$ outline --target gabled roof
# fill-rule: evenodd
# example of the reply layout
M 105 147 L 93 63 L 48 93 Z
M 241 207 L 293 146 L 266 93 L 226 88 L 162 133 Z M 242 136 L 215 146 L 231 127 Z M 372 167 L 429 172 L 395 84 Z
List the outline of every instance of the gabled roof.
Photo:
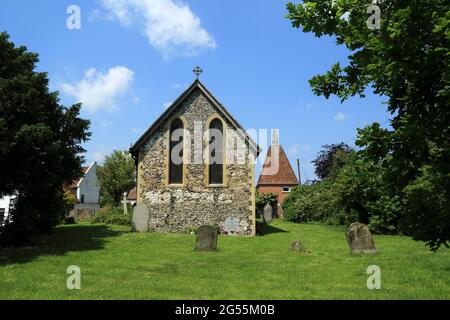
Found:
M 132 188 L 127 194 L 127 200 L 132 201 L 136 200 L 137 198 L 137 188 L 136 186 Z
M 74 180 L 68 184 L 65 184 L 64 188 L 65 190 L 70 189 L 76 189 L 82 181 L 84 177 L 91 169 L 95 164 L 96 166 L 96 162 L 94 162 L 89 165 L 89 166 L 82 167 L 81 170 L 81 177 Z
M 277 174 L 269 174 L 270 171 L 272 150 L 276 149 L 272 144 L 269 149 L 258 181 L 258 185 L 298 185 L 298 180 L 283 149 L 281 145 L 278 145 L 279 161 L 279 165 Z
M 172 105 L 163 112 L 160 116 L 150 127 L 137 141 L 130 149 L 130 154 L 135 155 L 141 147 L 156 130 L 170 117 L 173 112 L 175 112 L 182 103 L 194 90 L 199 89 L 211 102 L 219 111 L 223 117 L 227 120 L 233 125 L 234 129 L 242 129 L 238 131 L 239 134 L 246 131 L 243 128 L 233 117 L 226 109 L 208 90 L 200 81 L 201 80 L 196 79 L 189 87 L 186 91 L 181 94 Z M 249 135 L 245 134 L 244 138 L 248 141 L 251 148 L 256 153 L 256 157 L 260 153 L 261 149 L 256 143 Z

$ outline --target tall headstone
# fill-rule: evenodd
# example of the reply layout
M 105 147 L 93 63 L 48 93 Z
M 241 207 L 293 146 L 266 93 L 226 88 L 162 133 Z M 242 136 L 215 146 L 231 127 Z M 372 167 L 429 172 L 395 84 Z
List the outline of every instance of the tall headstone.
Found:
M 196 236 L 196 250 L 199 251 L 213 251 L 217 250 L 217 248 L 218 230 L 214 227 L 210 226 L 202 226 L 197 229 Z
M 268 224 L 272 223 L 273 211 L 273 209 L 270 203 L 267 203 L 265 207 L 264 206 L 263 215 L 264 222 L 268 223 Z
M 133 212 L 132 226 L 132 230 L 136 232 L 148 232 L 149 230 L 149 219 L 150 217 L 148 207 L 143 203 L 138 203 Z
M 352 253 L 377 253 L 373 239 L 370 231 L 367 225 L 358 222 L 350 225 L 347 231 L 346 236 L 348 244 Z

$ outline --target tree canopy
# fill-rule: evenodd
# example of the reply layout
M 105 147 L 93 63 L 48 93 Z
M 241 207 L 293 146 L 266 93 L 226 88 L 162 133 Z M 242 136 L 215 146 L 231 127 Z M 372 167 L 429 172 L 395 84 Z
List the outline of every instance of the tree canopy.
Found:
M 365 149 L 362 153 L 366 158 L 382 163 L 386 173 L 384 182 L 394 196 L 404 200 L 400 203 L 402 228 L 418 240 L 424 240 L 433 250 L 450 242 L 450 153 L 450 53 L 450 3 L 445 0 L 392 0 L 376 1 L 381 11 L 380 28 L 375 30 L 367 27 L 367 9 L 373 0 L 305 0 L 299 4 L 287 3 L 288 17 L 296 28 L 301 27 L 304 32 L 313 32 L 317 37 L 334 36 L 338 45 L 344 45 L 350 52 L 347 65 L 334 64 L 326 74 L 314 76 L 310 81 L 313 92 L 328 98 L 334 94 L 343 100 L 355 95 L 363 97 L 366 91 L 370 89 L 376 94 L 386 98 L 388 111 L 392 114 L 391 129 L 383 129 L 377 122 L 358 131 L 357 145 Z
M 124 151 L 114 150 L 111 155 L 105 157 L 104 164 L 97 169 L 98 180 L 99 182 L 103 201 L 110 202 L 115 206 L 119 206 L 124 192 L 128 192 L 135 184 L 135 162 L 128 151 Z
M 4 244 L 25 241 L 30 233 L 36 231 L 49 231 L 65 214 L 62 187 L 64 181 L 70 181 L 80 175 L 84 149 L 81 144 L 89 139 L 89 121 L 79 118 L 80 104 L 67 107 L 60 105 L 57 92 L 49 92 L 47 73 L 35 71 L 38 55 L 27 51 L 26 46 L 17 47 L 10 41 L 7 33 L 0 33 L 0 182 L 0 196 L 14 193 L 18 195 L 17 204 L 12 213 L 12 223 L 1 231 L 0 241 Z
M 338 170 L 338 167 L 341 167 L 340 159 L 351 152 L 351 148 L 346 144 L 342 142 L 337 144 L 327 145 L 322 146 L 322 150 L 318 154 L 316 158 L 312 162 L 315 167 L 315 173 L 319 179 L 324 179 L 330 176 L 333 170 Z

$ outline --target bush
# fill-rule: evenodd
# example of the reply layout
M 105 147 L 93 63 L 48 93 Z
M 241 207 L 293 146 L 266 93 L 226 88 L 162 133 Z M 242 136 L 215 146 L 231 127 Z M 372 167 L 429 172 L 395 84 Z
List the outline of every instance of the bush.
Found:
M 91 223 L 104 223 L 114 225 L 118 225 L 131 226 L 132 222 L 132 217 L 131 208 L 128 209 L 129 213 L 125 214 L 122 207 L 113 207 L 107 206 L 100 209 L 91 220 Z
M 349 225 L 354 222 L 359 222 L 367 224 L 370 230 L 375 233 L 393 233 L 398 231 L 398 222 L 402 206 L 401 198 L 391 195 L 390 186 L 386 185 L 385 177 L 388 172 L 378 163 L 362 160 L 357 153 L 346 154 L 346 159 L 342 159 L 338 170 L 334 170 L 330 177 L 312 185 L 305 185 L 295 188 L 286 199 L 283 206 L 285 218 L 290 221 L 303 223 L 310 222 L 321 222 L 334 225 Z
M 283 205 L 284 217 L 286 220 L 303 223 L 315 221 L 320 222 L 324 222 L 335 213 L 336 209 L 335 199 L 331 194 L 330 184 L 326 181 L 325 181 L 311 185 L 304 185 L 294 188 L 285 200 Z
M 265 194 L 261 193 L 257 193 L 255 202 L 257 210 L 262 211 L 268 202 L 273 207 L 275 207 L 277 204 L 277 195 L 273 193 L 269 193 Z

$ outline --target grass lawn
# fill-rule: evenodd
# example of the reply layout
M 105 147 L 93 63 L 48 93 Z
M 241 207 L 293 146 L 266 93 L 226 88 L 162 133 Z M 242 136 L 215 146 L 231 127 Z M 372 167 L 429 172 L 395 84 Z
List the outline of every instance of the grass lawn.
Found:
M 84 224 L 58 227 L 52 235 L 37 239 L 35 247 L 16 249 L 0 249 L 0 299 L 450 299 L 450 249 L 443 249 L 434 255 L 422 244 L 407 237 L 393 236 L 374 236 L 379 255 L 350 255 L 343 228 L 320 225 L 305 225 L 276 220 L 270 228 L 271 233 L 261 237 L 247 238 L 219 237 L 219 252 L 194 252 L 195 237 L 187 234 L 145 234 L 129 233 L 126 227 Z M 66 285 L 66 270 L 69 265 L 78 265 L 81 269 L 81 290 L 67 290 Z M 366 285 L 367 275 L 366 270 L 369 265 L 378 265 L 381 269 L 381 290 L 368 290 Z M 291 241 L 301 239 L 310 254 L 300 255 L 290 251 Z

